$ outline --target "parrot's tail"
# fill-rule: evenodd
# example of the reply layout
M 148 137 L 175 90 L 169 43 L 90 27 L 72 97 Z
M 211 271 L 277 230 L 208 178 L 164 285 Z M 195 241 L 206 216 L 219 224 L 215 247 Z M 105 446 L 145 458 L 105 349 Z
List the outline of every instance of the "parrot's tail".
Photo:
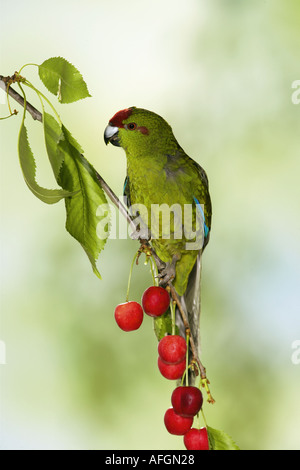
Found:
M 187 315 L 192 335 L 194 340 L 195 346 L 199 356 L 200 356 L 200 322 L 201 300 L 201 278 L 202 256 L 202 249 L 198 254 L 197 258 L 189 277 L 186 291 L 183 295 L 179 297 L 181 304 Z M 179 326 L 180 334 L 185 338 L 185 329 L 179 311 L 176 311 L 176 322 Z M 194 381 L 194 374 L 190 374 L 189 379 L 190 383 Z

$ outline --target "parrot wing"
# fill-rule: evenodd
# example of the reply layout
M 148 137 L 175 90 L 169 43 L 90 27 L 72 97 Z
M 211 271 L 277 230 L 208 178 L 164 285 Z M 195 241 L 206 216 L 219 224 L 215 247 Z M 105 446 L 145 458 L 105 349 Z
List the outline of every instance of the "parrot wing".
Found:
M 190 326 L 192 331 L 199 333 L 194 335 L 194 340 L 196 348 L 200 355 L 200 339 L 199 335 L 200 327 L 201 294 L 201 278 L 202 256 L 202 250 L 200 250 L 197 256 L 196 261 L 189 276 L 186 290 L 183 295 L 179 297 L 182 306 L 187 314 Z M 182 322 L 180 314 L 178 310 L 178 324 L 180 329 L 180 333 L 185 337 L 185 330 Z
M 124 182 L 123 191 L 123 195 L 125 199 L 125 202 L 128 208 L 131 206 L 130 191 L 129 182 L 129 178 L 127 175 Z

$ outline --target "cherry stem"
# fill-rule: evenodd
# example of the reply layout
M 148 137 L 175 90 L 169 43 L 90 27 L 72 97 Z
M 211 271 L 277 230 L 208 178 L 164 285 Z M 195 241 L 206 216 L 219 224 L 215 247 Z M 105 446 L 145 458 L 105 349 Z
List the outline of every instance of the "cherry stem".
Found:
M 192 367 L 193 366 L 189 365 L 188 366 L 185 370 L 181 379 L 181 381 L 180 385 L 183 386 L 183 384 L 186 378 L 186 376 L 188 373 L 188 369 L 191 369 Z M 186 385 L 188 385 L 187 382 Z
M 202 415 L 205 425 L 206 429 L 207 428 L 207 424 L 203 409 L 202 407 L 201 410 Z
M 207 401 L 212 404 L 216 402 L 215 401 L 211 394 L 209 386 L 209 381 L 206 376 L 205 378 L 201 378 L 201 383 L 204 388 L 205 388 L 207 395 Z
M 200 373 L 199 389 L 201 389 L 201 387 L 204 387 L 206 391 L 207 395 L 207 401 L 212 404 L 216 402 L 215 401 L 211 394 L 209 387 L 209 379 L 208 381 L 207 377 L 202 377 L 201 374 L 199 366 L 197 362 L 195 362 L 195 364 L 198 369 Z
M 186 386 L 188 386 L 188 376 L 189 358 L 189 346 L 190 334 L 190 330 L 187 330 L 186 333 L 186 343 L 187 347 L 186 356 L 186 371 L 185 378 Z
M 157 268 L 152 256 L 150 258 L 150 266 L 152 278 L 153 280 L 153 284 L 154 286 L 158 286 L 157 272 Z M 156 274 L 155 272 L 156 270 Z
M 129 298 L 129 293 L 130 289 L 131 279 L 132 275 L 133 267 L 137 258 L 139 254 L 139 250 L 134 256 L 132 261 L 129 274 L 127 290 L 126 295 L 126 302 L 128 302 Z
M 172 300 L 170 300 L 171 319 L 172 323 L 172 335 L 175 335 L 176 331 L 175 329 L 176 325 L 175 318 L 175 302 Z

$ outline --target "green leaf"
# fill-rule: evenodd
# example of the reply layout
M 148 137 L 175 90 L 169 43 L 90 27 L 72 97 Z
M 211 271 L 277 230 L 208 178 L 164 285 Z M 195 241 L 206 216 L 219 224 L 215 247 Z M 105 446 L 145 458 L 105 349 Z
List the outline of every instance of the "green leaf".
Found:
M 68 129 L 64 127 L 64 133 L 66 136 L 68 142 L 76 149 L 77 149 L 80 154 L 83 154 L 84 152 L 81 146 L 72 135 L 68 130 Z
M 224 432 L 219 430 L 214 429 L 208 426 L 207 425 L 208 439 L 209 437 L 210 449 L 213 450 L 240 450 L 239 448 L 230 436 Z
M 166 313 L 159 317 L 155 317 L 153 320 L 154 324 L 154 330 L 158 340 L 159 342 L 165 335 L 170 334 L 172 334 L 172 321 L 169 309 Z M 176 324 L 175 329 L 175 334 L 179 334 L 179 330 Z
M 64 156 L 58 146 L 59 141 L 63 138 L 61 127 L 54 117 L 44 111 L 43 116 L 43 120 L 45 143 L 47 152 L 56 180 L 58 179 L 59 173 L 63 162 Z
M 39 77 L 50 92 L 57 96 L 59 101 L 62 103 L 70 103 L 91 96 L 88 91 L 86 84 L 77 68 L 65 59 L 61 57 L 53 57 L 43 62 L 39 67 Z
M 18 145 L 18 151 L 20 164 L 23 174 L 26 183 L 34 195 L 42 201 L 48 204 L 52 204 L 56 203 L 62 199 L 68 197 L 71 193 L 62 189 L 47 189 L 42 187 L 37 184 L 36 179 L 36 166 L 34 156 L 31 150 L 28 139 L 27 130 L 24 123 L 24 119 L 23 119 L 20 130 L 19 134 Z
M 92 265 L 94 273 L 100 278 L 100 274 L 96 266 L 96 261 L 101 250 L 103 249 L 109 234 L 108 209 L 107 199 L 101 187 L 98 183 L 95 170 L 81 154 L 76 146 L 71 143 L 75 142 L 66 128 L 62 126 L 64 140 L 59 141 L 59 146 L 64 154 L 64 160 L 59 177 L 59 183 L 64 188 L 70 191 L 79 190 L 77 194 L 65 200 L 67 216 L 66 224 L 66 228 L 71 235 L 82 245 Z M 106 225 L 105 236 L 98 237 L 98 223 Z M 106 210 L 100 213 L 99 206 L 104 206 Z

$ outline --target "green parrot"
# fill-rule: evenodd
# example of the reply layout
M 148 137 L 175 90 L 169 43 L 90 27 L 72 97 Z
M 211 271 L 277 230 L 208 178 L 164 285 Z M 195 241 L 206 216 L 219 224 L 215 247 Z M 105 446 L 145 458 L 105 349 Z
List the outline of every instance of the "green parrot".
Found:
M 160 271 L 160 284 L 164 285 L 171 279 L 191 322 L 197 327 L 195 323 L 199 322 L 201 257 L 203 251 L 209 241 L 212 211 L 207 176 L 203 168 L 185 153 L 177 141 L 169 124 L 160 116 L 153 112 L 135 107 L 131 107 L 115 113 L 104 132 L 104 141 L 125 149 L 127 160 L 127 174 L 124 186 L 124 193 L 129 207 L 139 207 L 135 212 L 150 232 L 151 243 L 156 253 L 165 264 Z M 169 221 L 163 220 L 160 208 L 169 208 Z

